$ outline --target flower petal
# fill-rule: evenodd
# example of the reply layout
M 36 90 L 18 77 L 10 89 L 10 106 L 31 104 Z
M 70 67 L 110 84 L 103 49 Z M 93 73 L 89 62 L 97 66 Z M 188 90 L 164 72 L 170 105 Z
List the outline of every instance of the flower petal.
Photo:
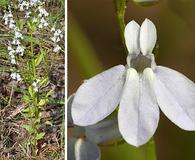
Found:
M 139 54 L 140 50 L 139 45 L 139 34 L 140 28 L 139 24 L 138 24 L 133 20 L 134 21 L 130 21 L 126 26 L 124 31 L 124 35 L 126 44 L 129 54 Z
M 191 81 L 186 77 L 180 73 L 171 69 L 165 67 L 159 66 L 156 67 L 155 73 L 156 77 L 154 83 L 155 95 L 156 93 L 158 103 L 161 109 L 164 113 L 170 120 L 181 128 L 185 130 L 195 130 L 195 86 L 193 82 Z
M 118 65 L 100 74 L 99 74 L 92 78 L 87 81 L 80 86 L 75 95 L 75 97 L 72 104 L 72 116 L 73 120 L 76 125 L 85 126 L 94 124 L 103 119 L 107 116 L 112 113 L 117 106 L 118 105 L 122 90 L 124 82 L 124 78 L 125 68 L 123 65 Z
M 74 98 L 74 94 L 73 94 L 69 96 L 67 100 L 67 114 L 68 126 L 72 126 L 73 124 L 72 116 L 71 115 L 71 111 L 72 103 Z
M 99 147 L 97 146 L 98 145 L 90 141 L 86 140 L 84 140 L 80 138 L 80 139 L 77 140 L 75 146 L 75 159 L 78 160 L 100 160 L 100 157 L 101 155 Z
M 152 21 L 148 20 L 150 19 L 145 19 L 145 20 L 142 24 L 140 30 L 140 48 L 143 55 L 145 55 L 151 53 L 152 53 L 152 51 L 156 43 L 157 37 L 156 28 Z
M 74 152 L 75 148 L 74 150 L 75 147 L 74 147 L 77 140 L 75 137 L 70 137 L 68 140 L 68 150 L 67 148 L 68 153 L 67 151 L 68 160 L 75 160 L 75 156 Z
M 153 72 L 150 68 L 146 68 L 143 73 L 142 77 L 139 77 L 139 76 L 135 69 L 129 69 L 127 75 L 127 77 L 124 88 L 124 92 L 123 92 L 119 108 L 118 119 L 119 125 L 119 129 L 124 139 L 130 144 L 135 146 L 139 146 L 146 143 L 153 135 L 158 125 L 159 117 L 159 108 L 152 88 L 153 76 Z
M 120 136 L 122 136 L 121 135 L 118 128 L 118 122 L 116 117 L 111 119 L 106 119 L 94 125 L 89 126 L 85 127 L 86 136 L 88 140 L 92 141 L 98 144 L 100 143 L 104 143 L 104 142 L 113 140 Z

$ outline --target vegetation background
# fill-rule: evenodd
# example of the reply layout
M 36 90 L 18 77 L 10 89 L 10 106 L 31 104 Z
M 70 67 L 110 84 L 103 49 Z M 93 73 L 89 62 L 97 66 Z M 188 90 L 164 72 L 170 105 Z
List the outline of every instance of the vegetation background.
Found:
M 70 0 L 68 6 L 69 31 L 68 74 L 68 85 L 69 95 L 75 92 L 84 79 L 86 79 L 106 69 L 118 64 L 126 64 L 126 54 L 122 44 L 113 1 L 111 0 L 102 1 L 98 0 L 80 0 L 72 1 Z M 141 6 L 129 0 L 126 11 L 125 21 L 126 25 L 129 21 L 134 20 L 141 24 L 144 19 L 147 18 L 151 19 L 156 25 L 158 34 L 158 53 L 156 57 L 157 64 L 172 68 L 184 74 L 195 82 L 195 62 L 194 64 L 195 56 L 195 0 L 159 0 L 158 4 L 151 6 Z M 195 132 L 189 132 L 182 130 L 168 120 L 161 111 L 160 124 L 155 134 L 155 138 L 157 157 L 158 160 L 195 160 L 195 155 L 194 151 L 195 145 Z
M 36 35 L 33 31 L 32 38 L 32 45 L 31 51 L 34 56 L 28 57 L 31 35 L 27 24 L 26 26 L 27 19 L 24 18 L 24 12 L 15 8 L 19 7 L 19 3 L 26 2 L 31 2 L 33 1 L 0 0 L 0 160 L 32 160 L 36 159 L 45 160 L 57 160 L 64 159 L 64 88 L 65 90 L 64 79 L 64 42 L 63 38 L 58 44 L 63 48 L 56 54 L 53 50 L 53 46 L 54 44 L 52 40 L 53 34 L 51 31 L 51 27 L 57 27 L 63 35 L 65 29 L 64 24 L 64 0 L 43 0 L 40 2 L 45 2 L 43 7 L 48 13 L 48 20 L 49 26 L 43 30 L 36 30 Z M 42 75 L 47 74 L 47 84 L 36 92 L 37 97 L 42 97 L 43 89 L 51 91 L 47 99 L 41 104 L 37 110 L 39 111 L 40 119 L 36 119 L 32 113 L 33 109 L 37 106 L 31 104 L 32 99 L 29 98 L 29 102 L 24 101 L 26 92 L 28 96 L 28 87 L 31 82 L 27 83 L 23 80 L 19 82 L 14 81 L 10 76 L 14 67 L 21 71 L 21 70 L 26 71 L 24 75 L 29 75 L 26 68 L 30 68 L 26 61 L 31 61 L 40 55 L 41 49 L 44 49 L 44 58 L 40 59 L 39 64 L 35 70 L 37 71 L 37 77 L 41 77 Z M 9 9 L 6 5 L 12 3 L 10 9 L 12 10 L 14 19 L 18 20 L 16 25 L 23 25 L 26 27 L 21 32 L 25 37 L 23 43 L 25 50 L 24 56 L 19 58 L 23 63 L 18 62 L 22 62 L 17 60 L 17 64 L 13 65 L 10 62 L 10 58 L 8 52 L 8 42 L 12 40 L 13 36 L 13 30 L 6 26 L 3 17 Z M 33 136 L 27 130 L 38 133 L 42 132 L 35 143 L 32 147 L 32 141 L 28 140 Z M 33 128 L 32 122 L 27 118 L 32 117 L 37 120 L 37 128 Z M 25 112 L 31 113 L 25 117 Z M 35 43 L 34 39 L 41 40 Z M 36 153 L 33 155 L 33 149 L 34 148 Z M 27 80 L 30 76 L 24 76 Z M 41 41 L 45 43 L 37 43 Z M 24 128 L 25 125 L 29 127 Z M 32 18 L 31 14 L 30 18 Z

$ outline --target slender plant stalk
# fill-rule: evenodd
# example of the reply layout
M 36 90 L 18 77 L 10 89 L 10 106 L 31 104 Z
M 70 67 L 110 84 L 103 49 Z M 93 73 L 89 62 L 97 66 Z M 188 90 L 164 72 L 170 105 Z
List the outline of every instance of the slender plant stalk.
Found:
M 125 12 L 128 0 L 114 0 L 115 7 L 116 11 L 117 17 L 118 22 L 121 35 L 123 44 L 126 50 L 127 51 L 125 43 L 124 33 L 125 23 L 125 19 L 124 21 L 125 16 Z M 147 143 L 147 144 L 143 146 L 145 153 L 145 160 L 156 160 L 156 159 L 155 142 L 153 138 Z
M 125 23 L 125 18 L 124 20 L 125 16 L 125 8 L 126 10 L 128 0 L 114 0 L 114 2 L 116 13 L 118 23 L 120 32 L 123 45 L 126 52 L 128 54 L 125 43 L 124 35 Z
M 30 28 L 30 45 L 31 51 L 30 49 L 31 55 L 31 59 L 33 70 L 33 78 L 35 81 L 36 77 L 36 69 L 34 55 L 33 40 L 33 32 Z M 33 156 L 36 156 L 36 133 L 33 133 L 33 138 L 34 144 L 33 148 L 34 147 L 32 150 Z M 33 110 L 36 111 L 37 109 L 37 99 L 35 95 L 34 97 L 33 106 Z M 38 132 L 36 130 L 35 127 L 36 129 L 35 124 L 36 126 L 35 120 L 33 117 L 31 120 L 32 128 L 33 128 L 35 129 L 34 132 Z M 36 117 L 36 112 L 34 116 Z
M 36 68 L 35 63 L 34 54 L 33 41 L 33 34 L 31 29 L 30 31 L 30 41 L 31 53 L 32 58 L 31 56 L 32 59 L 33 69 L 34 78 L 36 79 Z
M 153 138 L 144 146 L 145 156 L 145 160 L 156 160 L 157 158 L 156 157 L 155 142 Z

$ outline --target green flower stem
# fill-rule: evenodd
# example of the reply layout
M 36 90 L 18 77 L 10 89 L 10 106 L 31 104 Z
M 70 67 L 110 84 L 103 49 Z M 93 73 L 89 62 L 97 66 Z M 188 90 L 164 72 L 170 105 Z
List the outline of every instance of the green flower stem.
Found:
M 34 53 L 33 40 L 33 33 L 31 29 L 30 30 L 30 40 L 31 54 L 32 61 L 33 69 L 34 79 L 36 79 L 36 68 L 35 64 Z
M 33 156 L 37 157 L 37 151 L 36 153 L 37 147 L 37 141 L 36 137 L 38 133 L 37 126 L 36 128 L 37 123 L 36 120 L 39 119 L 39 109 L 38 104 L 39 94 L 35 93 L 34 92 L 33 99 L 33 104 L 32 108 L 33 112 L 32 113 L 33 117 L 31 119 L 31 123 L 32 127 L 34 130 L 33 135 L 32 133 L 33 141 L 33 146 L 34 144 L 32 151 Z M 33 42 L 33 31 L 34 30 L 30 29 L 30 45 L 31 59 L 30 63 L 32 64 L 33 72 L 33 81 L 36 80 L 37 75 L 35 61 L 34 49 Z
M 143 146 L 145 153 L 145 160 L 156 160 L 157 158 L 156 157 L 155 142 L 153 138 L 144 146 Z
M 98 60 L 97 55 L 94 50 L 87 38 L 82 31 L 74 18 L 69 13 L 69 31 L 70 31 L 68 35 L 69 43 L 69 52 L 71 52 L 69 56 L 74 56 L 79 64 L 79 67 L 81 67 L 81 71 L 83 72 L 84 76 L 88 78 L 102 71 L 103 69 L 102 65 Z
M 126 10 L 128 0 L 114 0 L 114 2 L 116 13 L 118 23 L 119 27 L 122 40 L 123 45 L 127 54 L 128 54 L 125 43 L 124 35 L 125 23 L 125 18 L 124 20 L 125 16 L 125 8 Z
M 36 72 L 34 56 L 33 41 L 33 33 L 31 29 L 30 30 L 30 49 L 31 49 L 30 51 L 31 55 L 31 59 L 30 63 L 32 63 L 33 71 L 33 77 L 36 77 Z M 32 127 L 34 130 L 34 132 L 35 132 L 35 121 L 33 117 L 34 117 L 34 112 L 36 103 L 37 102 L 33 101 L 32 109 L 32 113 L 30 114 L 33 114 L 29 117 L 31 117 L 31 123 Z M 35 133 L 34 134 L 33 132 L 33 142 L 34 144 L 32 148 L 32 155 L 35 156 L 36 156 L 36 147 L 35 143 L 36 145 Z M 35 99 L 35 96 L 33 96 L 33 99 Z

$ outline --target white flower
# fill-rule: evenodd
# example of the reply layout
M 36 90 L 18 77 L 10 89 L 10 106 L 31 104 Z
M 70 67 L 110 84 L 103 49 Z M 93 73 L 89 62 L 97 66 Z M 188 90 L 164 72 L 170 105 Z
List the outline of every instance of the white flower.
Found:
M 38 79 L 32 83 L 33 88 L 35 92 L 38 92 L 38 83 L 41 81 Z
M 32 5 L 30 6 L 36 6 L 39 2 L 40 4 L 40 0 L 31 0 L 30 4 Z
M 11 58 L 11 64 L 16 64 L 16 62 L 15 58 Z
M 11 46 L 7 46 L 9 47 L 6 49 L 8 49 L 8 53 L 11 59 L 11 64 L 16 64 L 15 55 L 14 56 L 15 51 Z
M 61 47 L 58 45 L 56 45 L 53 50 L 55 52 L 57 52 L 61 50 Z
M 9 45 L 7 49 L 9 50 L 7 51 L 12 51 L 14 49 L 10 46 Z
M 127 59 L 127 66 L 119 65 L 112 68 L 90 79 L 82 84 L 76 92 L 72 105 L 72 116 L 73 120 L 76 125 L 85 126 L 97 123 L 112 113 L 119 104 L 118 117 L 119 129 L 124 139 L 130 144 L 135 146 L 139 146 L 146 143 L 154 134 L 158 125 L 159 119 L 159 107 L 171 121 L 184 130 L 195 130 L 195 86 L 193 82 L 180 73 L 168 68 L 160 66 L 156 66 L 155 60 L 152 51 L 155 45 L 157 36 L 156 33 L 156 29 L 154 25 L 150 20 L 146 19 L 142 24 L 141 27 L 134 21 L 129 22 L 125 29 L 125 37 L 126 43 L 129 53 Z
M 20 45 L 21 43 L 19 40 L 14 38 L 12 42 L 13 45 Z
M 38 15 L 40 18 L 45 17 L 46 17 L 50 14 L 41 6 L 38 7 L 39 14 Z
M 13 74 L 12 72 L 10 76 L 13 80 L 20 81 L 22 80 L 20 74 L 19 74 L 15 72 Z
M 38 88 L 36 82 L 32 82 L 34 83 L 32 85 L 35 92 L 38 92 Z
M 54 32 L 55 31 L 55 27 L 52 27 L 51 30 L 51 32 Z
M 40 22 L 41 23 L 37 26 L 42 29 L 44 27 L 48 26 L 49 25 L 47 21 L 43 18 L 41 18 Z
M 39 20 L 38 19 L 34 17 L 32 20 L 33 23 L 35 23 Z
M 20 11 L 28 10 L 30 6 L 30 3 L 26 1 L 22 1 L 19 5 L 20 9 Z
M 20 45 L 18 45 L 15 52 L 17 53 L 21 53 L 20 54 L 22 57 L 24 53 L 24 47 Z
M 63 35 L 61 30 L 60 29 L 56 30 L 54 29 L 56 28 L 52 28 L 51 31 L 54 31 L 54 36 L 50 39 L 55 43 L 60 42 L 61 38 L 63 38 Z
M 29 18 L 31 16 L 32 12 L 31 11 L 27 11 L 25 14 L 25 18 Z
M 18 29 L 15 29 L 15 37 L 13 38 L 18 39 L 20 39 L 18 38 L 23 39 L 23 35 L 20 33 Z
M 4 21 L 5 25 L 7 25 L 10 29 L 14 29 L 16 27 L 14 19 L 13 20 L 13 15 L 11 11 L 10 6 L 8 6 L 8 10 L 10 10 L 8 12 L 4 14 L 3 18 L 5 22 Z

